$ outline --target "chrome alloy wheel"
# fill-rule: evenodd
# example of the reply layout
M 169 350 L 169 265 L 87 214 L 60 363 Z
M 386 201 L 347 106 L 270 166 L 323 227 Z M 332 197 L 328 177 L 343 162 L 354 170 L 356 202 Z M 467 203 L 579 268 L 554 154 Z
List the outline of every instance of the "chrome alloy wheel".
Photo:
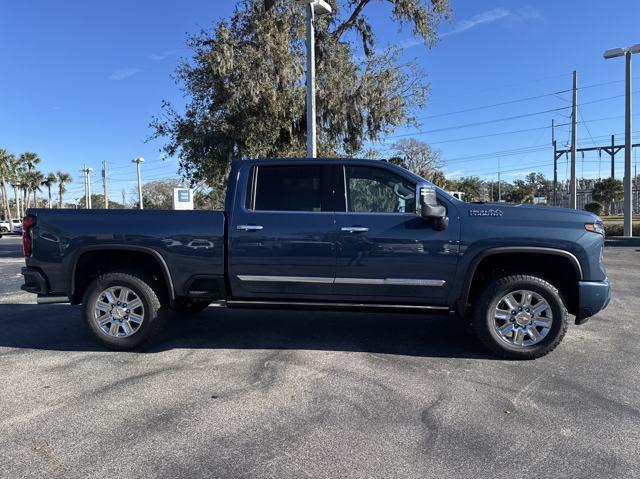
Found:
M 123 338 L 131 336 L 137 332 L 141 326 L 144 319 L 144 307 L 142 302 L 138 295 L 132 290 L 123 286 L 114 286 L 106 289 L 99 294 L 94 307 L 94 318 L 98 326 L 102 332 L 112 337 Z
M 488 314 L 493 316 L 493 332 L 499 338 L 512 346 L 524 348 L 537 344 L 549 333 L 553 320 L 552 310 L 548 302 L 538 293 L 528 290 L 517 290 L 507 294 L 492 304 Z

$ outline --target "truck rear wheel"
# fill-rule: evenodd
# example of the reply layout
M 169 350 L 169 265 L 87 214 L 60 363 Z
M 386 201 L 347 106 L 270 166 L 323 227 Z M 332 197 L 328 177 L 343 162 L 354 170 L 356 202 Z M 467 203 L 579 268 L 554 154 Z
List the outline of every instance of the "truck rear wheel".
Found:
M 496 278 L 488 284 L 476 299 L 473 314 L 473 327 L 481 342 L 498 356 L 508 359 L 534 359 L 548 354 L 559 344 L 565 335 L 568 323 L 568 311 L 557 289 L 545 280 L 536 276 L 515 274 Z
M 158 294 L 151 285 L 153 283 L 134 273 L 114 272 L 104 274 L 96 278 L 89 286 L 84 295 L 82 306 L 82 315 L 92 333 L 102 344 L 111 349 L 118 350 L 132 350 L 140 348 L 147 343 L 156 335 L 163 325 L 166 319 L 166 311 L 160 301 Z

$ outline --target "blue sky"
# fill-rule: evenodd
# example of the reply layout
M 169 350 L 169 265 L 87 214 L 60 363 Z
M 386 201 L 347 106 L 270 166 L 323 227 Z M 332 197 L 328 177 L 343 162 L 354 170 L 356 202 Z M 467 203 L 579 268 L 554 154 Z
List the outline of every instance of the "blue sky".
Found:
M 405 44 L 404 60 L 415 58 L 426 73 L 431 85 L 430 103 L 415 115 L 423 119 L 421 129 L 399 129 L 375 146 L 385 152 L 402 135 L 415 135 L 442 151 L 448 175 L 477 175 L 487 178 L 497 178 L 498 160 L 505 179 L 510 180 L 535 170 L 551 176 L 550 120 L 562 125 L 568 122 L 569 109 L 540 113 L 570 106 L 571 70 L 578 70 L 580 111 L 579 144 L 585 146 L 609 142 L 613 132 L 623 141 L 624 87 L 624 60 L 602 60 L 604 49 L 639 43 L 640 2 L 611 0 L 604 4 L 594 1 L 452 0 L 454 19 L 440 27 L 440 40 L 432 50 L 412 40 L 410 30 L 400 31 L 389 20 L 385 1 L 367 10 L 378 35 L 378 46 Z M 3 72 L 0 76 L 0 146 L 16 153 L 28 150 L 41 154 L 43 171 L 67 170 L 77 179 L 70 188 L 69 199 L 82 196 L 81 168 L 84 163 L 94 168 L 93 189 L 100 188 L 99 164 L 106 159 L 111 172 L 110 196 L 118 201 L 124 187 L 130 200 L 136 172 L 130 158 L 144 155 L 143 178 L 147 180 L 176 176 L 176 160 L 160 161 L 160 141 L 147 142 L 150 118 L 159 113 L 162 99 L 183 105 L 182 95 L 171 76 L 179 58 L 190 55 L 185 46 L 186 36 L 232 13 L 234 1 L 118 1 L 103 2 L 34 0 L 27 2 L 2 0 L 0 40 L 0 56 Z M 609 170 L 608 158 L 592 153 L 579 160 L 577 173 L 589 177 L 605 176 Z M 570 132 L 566 124 L 556 130 L 559 146 L 564 146 Z M 634 64 L 635 90 L 640 89 L 640 54 Z M 559 177 L 564 180 L 567 169 L 563 158 L 559 166 Z M 622 154 L 617 156 L 619 178 L 622 173 Z

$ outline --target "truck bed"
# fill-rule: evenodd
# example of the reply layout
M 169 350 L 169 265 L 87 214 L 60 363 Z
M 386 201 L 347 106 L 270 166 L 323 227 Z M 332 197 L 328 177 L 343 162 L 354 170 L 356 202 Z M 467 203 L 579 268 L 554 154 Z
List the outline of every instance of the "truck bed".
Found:
M 26 259 L 27 266 L 46 269 L 49 294 L 63 294 L 72 296 L 74 271 L 82 254 L 103 249 L 119 248 L 150 253 L 165 264 L 175 289 L 175 296 L 184 296 L 190 284 L 197 278 L 224 278 L 225 238 L 225 214 L 220 211 L 123 210 L 122 210 L 29 209 L 28 214 L 36 217 L 36 224 L 33 230 L 33 255 Z

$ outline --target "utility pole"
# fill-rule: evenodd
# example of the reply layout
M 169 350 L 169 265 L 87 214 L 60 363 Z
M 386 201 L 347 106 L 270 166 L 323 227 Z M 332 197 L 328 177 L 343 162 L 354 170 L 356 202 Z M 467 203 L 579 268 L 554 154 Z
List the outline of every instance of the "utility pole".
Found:
M 570 208 L 575 209 L 577 208 L 577 190 L 576 167 L 577 130 L 577 73 L 574 69 L 573 74 L 572 114 L 571 123 L 571 164 L 570 187 Z
M 138 190 L 139 204 L 139 209 L 143 210 L 143 205 L 142 186 L 141 177 L 140 164 L 144 162 L 144 158 L 140 157 L 139 157 L 132 160 L 133 163 L 136 163 L 137 171 Z
M 498 158 L 498 202 L 500 202 L 502 201 L 501 194 L 501 165 L 500 158 Z
M 552 144 L 554 152 L 554 166 L 553 189 L 553 205 L 557 207 L 557 162 L 558 158 L 556 153 L 557 147 L 555 137 L 555 124 L 552 118 L 551 130 L 552 138 Z
M 123 187 L 121 194 L 122 192 L 122 203 L 123 207 L 126 207 L 126 192 L 124 188 Z
M 92 208 L 91 195 L 90 173 L 94 170 L 85 166 L 81 171 L 85 174 L 85 208 L 90 209 Z
M 615 154 L 614 150 L 615 144 L 615 135 L 611 135 L 611 151 L 610 155 L 611 159 L 611 178 L 615 180 Z
M 103 188 L 104 204 L 104 208 L 107 209 L 109 208 L 109 202 L 107 188 L 107 171 L 106 160 L 103 160 L 102 171 Z

